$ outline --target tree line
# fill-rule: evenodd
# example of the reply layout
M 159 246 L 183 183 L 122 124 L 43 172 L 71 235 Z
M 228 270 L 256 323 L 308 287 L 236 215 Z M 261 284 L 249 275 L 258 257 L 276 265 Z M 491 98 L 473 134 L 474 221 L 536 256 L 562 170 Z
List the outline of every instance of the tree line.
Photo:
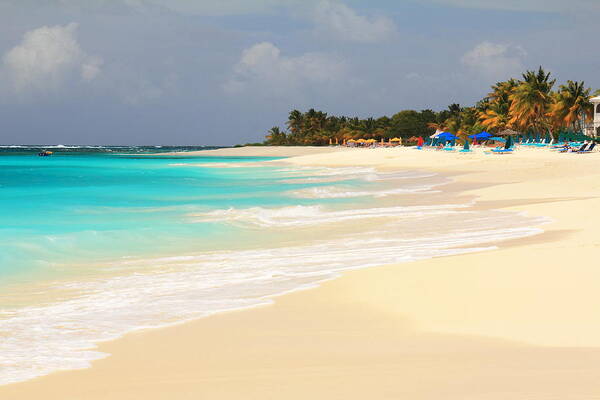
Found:
M 510 79 L 493 85 L 489 94 L 472 107 L 462 107 L 458 104 L 452 104 L 445 110 L 440 111 L 426 110 L 403 110 L 390 117 L 386 116 L 362 119 L 356 117 L 336 116 L 312 109 L 305 112 L 294 110 L 289 113 L 285 131 L 278 127 L 271 128 L 267 134 L 264 145 L 325 145 L 335 141 L 340 143 L 345 140 L 362 138 L 378 140 L 399 137 L 406 140 L 412 137 L 428 137 L 438 130 L 447 131 L 461 137 L 485 131 L 492 133 L 510 129 L 524 133 L 555 136 L 560 132 L 581 132 L 586 124 L 593 118 L 593 106 L 590 101 L 592 90 L 586 87 L 584 82 L 570 81 L 555 88 L 556 80 L 541 67 L 536 71 L 526 71 L 520 79 Z

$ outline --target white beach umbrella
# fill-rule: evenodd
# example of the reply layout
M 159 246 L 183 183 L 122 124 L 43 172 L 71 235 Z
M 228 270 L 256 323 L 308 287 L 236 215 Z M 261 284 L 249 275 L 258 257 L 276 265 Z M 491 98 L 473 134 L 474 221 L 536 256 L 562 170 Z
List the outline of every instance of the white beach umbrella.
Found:
M 434 134 L 429 137 L 431 138 L 436 138 L 445 131 L 438 129 L 437 129 L 435 133 Z

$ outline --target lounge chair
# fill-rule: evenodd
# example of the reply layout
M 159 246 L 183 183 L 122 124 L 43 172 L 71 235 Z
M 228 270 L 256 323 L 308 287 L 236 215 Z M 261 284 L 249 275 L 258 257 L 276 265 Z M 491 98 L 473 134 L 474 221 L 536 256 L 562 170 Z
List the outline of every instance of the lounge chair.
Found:
M 585 153 L 591 153 L 595 147 L 596 143 L 594 141 L 589 147 L 589 148 L 582 150 L 581 149 L 576 152 L 580 154 Z
M 565 146 L 564 148 L 559 150 L 560 154 L 561 153 L 575 152 L 576 153 L 585 151 L 588 145 L 587 143 L 583 143 L 578 149 L 573 149 L 573 148 L 569 146 Z
M 498 147 L 498 148 L 493 149 L 490 151 L 496 154 L 508 154 L 513 153 L 514 149 L 512 147 L 508 149 L 506 149 L 502 147 Z

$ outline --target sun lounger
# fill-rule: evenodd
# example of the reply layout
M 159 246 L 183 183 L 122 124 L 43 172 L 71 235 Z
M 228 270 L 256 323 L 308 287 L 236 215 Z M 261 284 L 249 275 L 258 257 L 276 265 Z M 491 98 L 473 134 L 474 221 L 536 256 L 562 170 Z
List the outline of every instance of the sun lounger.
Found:
M 570 147 L 566 147 L 558 151 L 561 153 L 565 153 L 572 152 L 577 153 L 585 151 L 588 145 L 587 143 L 583 143 L 578 149 L 574 149 Z
M 513 148 L 506 149 L 501 147 L 493 149 L 490 151 L 496 154 L 506 154 L 513 153 Z
M 580 154 L 585 153 L 591 153 L 595 147 L 596 143 L 592 143 L 589 147 L 589 148 L 583 150 L 579 150 L 576 152 Z

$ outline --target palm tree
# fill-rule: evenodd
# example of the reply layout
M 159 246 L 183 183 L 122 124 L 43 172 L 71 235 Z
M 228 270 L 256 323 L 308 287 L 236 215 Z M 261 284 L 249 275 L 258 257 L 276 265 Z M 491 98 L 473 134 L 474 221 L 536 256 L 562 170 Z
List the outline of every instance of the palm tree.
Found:
M 503 102 L 501 103 L 493 103 L 484 111 L 480 113 L 479 119 L 481 124 L 486 130 L 493 131 L 500 131 L 510 126 L 510 115 L 509 111 L 510 107 L 508 103 Z
M 364 136 L 370 138 L 372 137 L 375 130 L 377 128 L 377 124 L 375 120 L 371 117 L 370 117 L 365 120 L 362 120 L 360 124 L 360 129 L 363 133 L 364 131 Z
M 444 123 L 430 122 L 428 124 L 427 122 L 427 127 L 433 130 L 438 131 L 442 131 L 446 130 L 446 127 Z
M 461 124 L 460 123 L 459 131 L 463 131 L 467 133 L 479 133 L 475 130 L 479 130 L 480 126 L 479 123 L 479 110 L 474 107 L 466 107 L 461 110 L 460 116 L 460 120 Z
M 286 124 L 290 132 L 290 134 L 288 138 L 290 142 L 297 143 L 299 142 L 299 137 L 303 129 L 304 119 L 304 115 L 299 111 L 295 109 L 289 113 L 288 120 Z
M 499 82 L 492 86 L 492 91 L 488 95 L 489 100 L 493 103 L 494 102 L 502 101 L 509 102 L 509 96 L 513 93 L 514 89 L 519 86 L 520 82 L 512 78 L 507 81 Z
M 279 127 L 275 126 L 268 131 L 268 135 L 266 136 L 267 142 L 268 144 L 273 145 L 279 145 L 279 146 L 287 144 L 287 140 L 286 133 L 282 132 Z
M 523 76 L 523 80 L 513 91 L 509 98 L 511 102 L 510 109 L 511 118 L 509 123 L 522 129 L 533 128 L 536 132 L 540 133 L 546 129 L 549 125 L 547 115 L 548 109 L 552 101 L 551 91 L 556 81 L 550 79 L 550 73 L 546 73 L 541 66 L 538 71 L 527 71 Z
M 499 131 L 511 127 L 511 117 L 510 110 L 512 102 L 511 96 L 520 83 L 514 79 L 510 79 L 507 81 L 499 82 L 492 86 L 492 90 L 479 108 L 479 122 L 485 130 L 494 131 Z
M 583 127 L 582 121 L 591 119 L 593 115 L 593 106 L 590 101 L 591 93 L 591 88 L 585 88 L 585 82 L 577 82 L 569 80 L 566 85 L 561 85 L 558 92 L 553 97 L 554 102 L 550 107 L 548 115 L 551 119 L 555 127 L 569 127 L 576 131 L 580 131 Z

